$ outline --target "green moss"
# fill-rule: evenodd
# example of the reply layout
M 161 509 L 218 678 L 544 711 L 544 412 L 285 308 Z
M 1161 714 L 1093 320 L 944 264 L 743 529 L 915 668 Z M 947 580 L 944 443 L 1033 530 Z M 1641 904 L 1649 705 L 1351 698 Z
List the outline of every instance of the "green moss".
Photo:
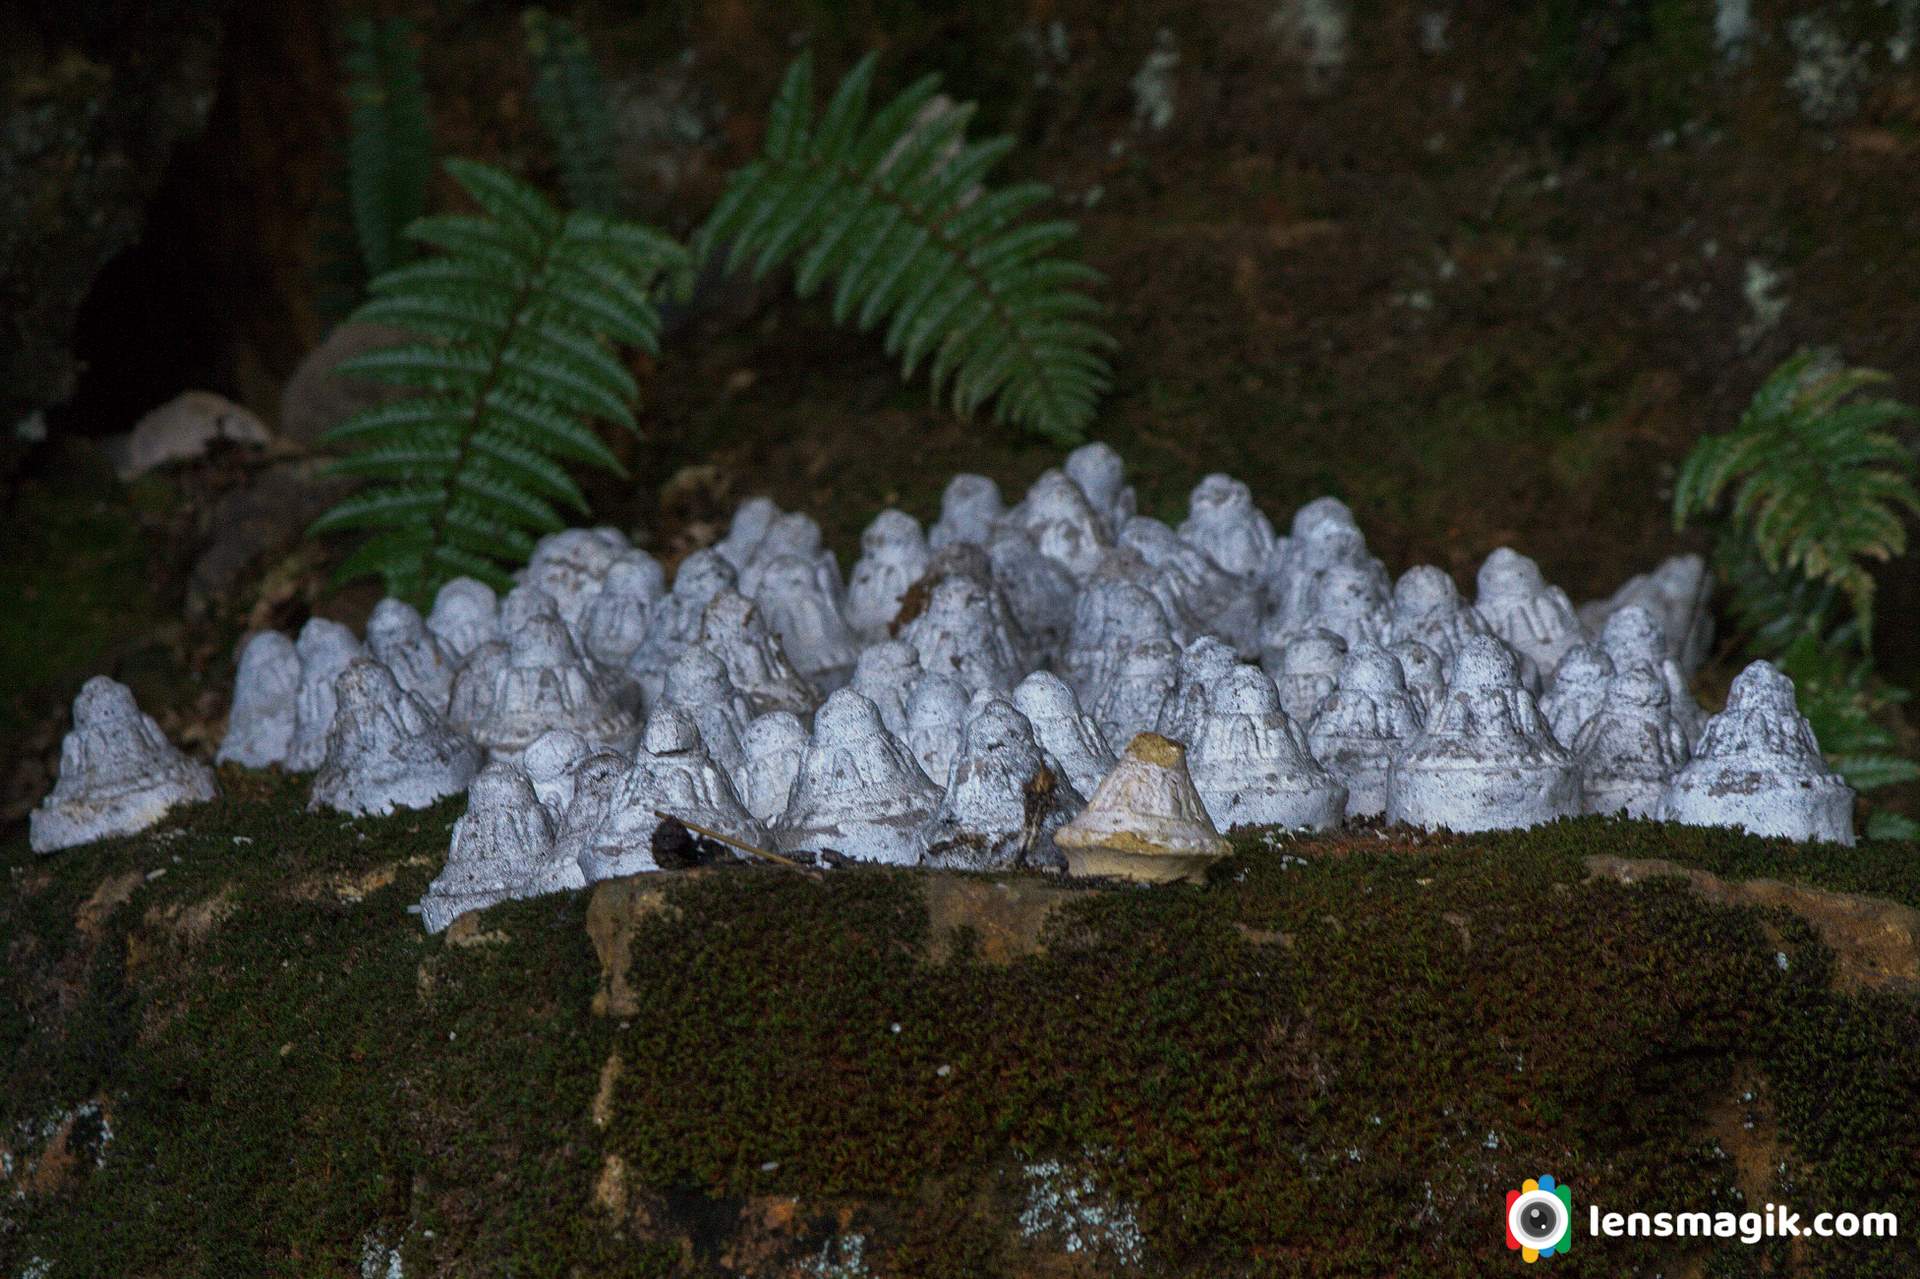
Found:
M 60 685 L 59 699 L 70 697 L 84 675 L 106 663 L 159 607 L 152 594 L 149 547 L 130 502 L 103 462 L 73 449 L 44 470 L 39 482 L 18 487 L 0 521 L 0 540 L 9 550 L 0 560 L 0 689 L 0 741 L 12 738 L 35 714 L 50 685 Z
M 1913 847 L 1811 850 L 1719 832 L 1583 821 L 1515 835 L 1388 845 L 1364 834 L 1267 846 L 1252 839 L 1204 886 L 1088 895 L 1050 920 L 1046 953 L 1003 967 L 923 958 L 928 923 L 912 872 L 860 869 L 814 881 L 762 868 L 669 881 L 669 908 L 639 922 L 632 945 L 637 1011 L 615 1022 L 589 1014 L 599 968 L 585 932 L 586 894 L 502 906 L 483 917 L 493 942 L 462 947 L 423 937 L 405 909 L 436 869 L 456 805 L 380 822 L 305 813 L 300 784 L 228 771 L 230 800 L 192 812 L 174 830 L 40 859 L 8 852 L 5 1132 L 98 1096 L 113 1134 L 100 1165 L 63 1194 L 13 1202 L 5 1249 L 73 1275 L 111 1254 L 128 1274 L 357 1274 L 365 1239 L 401 1246 L 409 1273 L 564 1275 L 706 1273 L 764 1202 L 797 1201 L 789 1260 L 858 1234 L 875 1274 L 982 1276 L 1028 1273 L 1060 1239 L 1020 1234 L 1030 1164 L 1051 1159 L 1094 1178 L 1103 1207 L 1138 1224 L 1149 1275 L 1482 1274 L 1507 1261 L 1496 1231 L 1501 1190 L 1548 1171 L 1606 1205 L 1740 1206 L 1736 1163 L 1704 1116 L 1743 1110 L 1781 1135 L 1789 1200 L 1801 1205 L 1898 1206 L 1920 1192 L 1920 1019 L 1912 999 L 1835 994 L 1828 955 L 1797 919 L 1706 905 L 1672 881 L 1629 886 L 1586 878 L 1583 855 L 1658 856 L 1736 876 L 1766 872 L 1919 900 Z M 1910 1241 L 1812 1245 L 1800 1274 L 1912 1274 Z M 1566 1273 L 1608 1275 L 1675 1264 L 1683 1254 L 1621 1239 L 1573 1250 Z M 74 926 L 75 912 L 103 880 L 132 870 L 144 878 L 95 937 Z M 617 1221 L 593 1199 L 609 1155 L 648 1210 Z M 1759 1274 L 1757 1250 L 1705 1250 L 1709 1275 Z M 604 1128 L 590 1118 L 603 1062 L 622 1058 Z M 218 897 L 233 910 L 195 940 L 192 908 Z

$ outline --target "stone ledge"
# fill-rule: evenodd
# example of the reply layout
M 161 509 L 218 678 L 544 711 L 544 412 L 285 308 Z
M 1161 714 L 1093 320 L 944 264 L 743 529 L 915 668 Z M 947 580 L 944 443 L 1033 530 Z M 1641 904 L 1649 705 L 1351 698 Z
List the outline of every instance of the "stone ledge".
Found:
M 1632 859 L 1595 854 L 1584 860 L 1590 874 L 1629 883 L 1673 875 L 1687 879 L 1695 892 L 1708 901 L 1729 905 L 1788 909 L 1807 921 L 1836 956 L 1835 985 L 1844 991 L 1887 990 L 1905 993 L 1920 992 L 1920 912 L 1903 905 L 1859 894 L 1843 893 L 1768 879 L 1729 881 L 1709 872 L 1661 859 Z

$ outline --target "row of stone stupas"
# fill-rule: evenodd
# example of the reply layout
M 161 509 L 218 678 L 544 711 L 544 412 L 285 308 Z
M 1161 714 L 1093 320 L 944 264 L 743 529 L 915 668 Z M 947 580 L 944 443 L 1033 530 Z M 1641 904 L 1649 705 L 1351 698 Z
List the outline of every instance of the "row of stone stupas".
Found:
M 1710 642 L 1707 574 L 1697 557 L 1680 557 L 1578 611 L 1526 556 L 1500 548 L 1482 564 L 1470 603 L 1445 571 L 1425 565 L 1391 578 L 1340 501 L 1310 502 L 1278 537 L 1244 484 L 1220 474 L 1201 481 L 1178 528 L 1138 514 L 1117 454 L 1098 444 L 1077 450 L 1008 508 L 991 479 L 956 476 L 931 529 L 892 509 L 872 522 L 847 578 L 811 519 L 757 498 L 742 505 L 721 543 L 687 556 L 674 575 L 611 529 L 574 530 L 545 538 L 504 598 L 470 578 L 447 583 L 426 617 L 394 598 L 375 608 L 363 642 L 337 623 L 313 619 L 296 638 L 262 632 L 244 647 L 221 761 L 315 772 L 314 805 L 372 814 L 470 792 L 446 872 L 426 903 L 430 924 L 456 906 L 652 868 L 650 838 L 662 812 L 753 848 L 981 868 L 1061 865 L 1057 835 L 1096 795 L 1119 754 L 1142 732 L 1170 741 L 1210 824 L 1325 828 L 1359 815 L 1464 831 L 1523 826 L 1585 812 L 1661 817 L 1799 838 L 1851 841 L 1851 793 L 1826 769 L 1785 676 L 1761 663 L 1741 675 L 1726 711 L 1710 720 L 1687 687 Z M 35 846 L 47 850 L 118 830 L 101 795 L 131 787 L 132 756 L 96 769 L 92 702 L 83 693 L 58 786 L 35 819 Z M 204 798 L 198 775 L 174 799 Z

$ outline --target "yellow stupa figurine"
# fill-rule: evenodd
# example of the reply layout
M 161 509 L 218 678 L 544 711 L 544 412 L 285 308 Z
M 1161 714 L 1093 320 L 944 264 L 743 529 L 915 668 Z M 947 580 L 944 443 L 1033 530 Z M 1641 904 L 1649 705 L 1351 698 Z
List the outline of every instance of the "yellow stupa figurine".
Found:
M 1055 842 L 1066 858 L 1073 876 L 1109 876 L 1154 883 L 1203 880 L 1207 866 L 1229 854 L 1230 844 L 1214 827 L 1189 774 L 1182 744 L 1154 733 L 1142 731 L 1131 740 L 1121 758 L 1100 783 L 1085 810 L 1055 833 Z

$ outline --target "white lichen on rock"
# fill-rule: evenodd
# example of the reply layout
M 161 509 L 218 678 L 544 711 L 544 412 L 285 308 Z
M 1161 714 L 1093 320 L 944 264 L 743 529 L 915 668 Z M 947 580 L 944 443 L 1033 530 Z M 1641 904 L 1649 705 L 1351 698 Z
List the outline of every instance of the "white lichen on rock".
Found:
M 1138 1266 L 1145 1259 L 1145 1239 L 1133 1207 L 1103 1191 L 1092 1167 L 1085 1164 L 1072 1168 L 1057 1159 L 1024 1165 L 1024 1202 L 1018 1219 L 1021 1232 L 1028 1240 L 1054 1239 L 1064 1253 L 1122 1266 Z

